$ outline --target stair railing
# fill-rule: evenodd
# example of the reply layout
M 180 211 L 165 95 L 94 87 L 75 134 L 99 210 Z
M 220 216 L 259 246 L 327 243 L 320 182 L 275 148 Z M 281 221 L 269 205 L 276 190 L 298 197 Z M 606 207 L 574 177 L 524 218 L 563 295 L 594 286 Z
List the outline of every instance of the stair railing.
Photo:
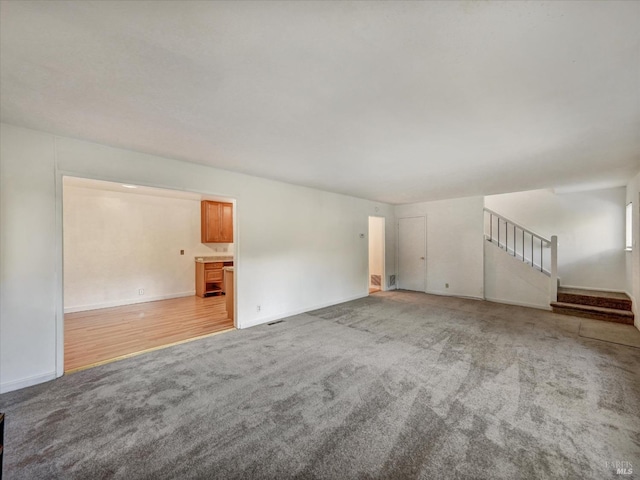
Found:
M 508 254 L 537 270 L 550 277 L 550 301 L 556 301 L 558 277 L 557 266 L 557 236 L 552 236 L 548 239 L 487 208 L 484 208 L 485 220 L 485 239 L 502 249 Z

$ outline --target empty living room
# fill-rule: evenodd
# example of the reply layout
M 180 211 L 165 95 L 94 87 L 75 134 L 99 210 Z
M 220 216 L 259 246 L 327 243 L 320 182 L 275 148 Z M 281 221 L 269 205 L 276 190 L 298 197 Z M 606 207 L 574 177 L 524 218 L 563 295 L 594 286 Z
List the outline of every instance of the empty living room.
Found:
M 640 1 L 414 1 L 0 0 L 0 479 L 162 479 L 640 479 Z

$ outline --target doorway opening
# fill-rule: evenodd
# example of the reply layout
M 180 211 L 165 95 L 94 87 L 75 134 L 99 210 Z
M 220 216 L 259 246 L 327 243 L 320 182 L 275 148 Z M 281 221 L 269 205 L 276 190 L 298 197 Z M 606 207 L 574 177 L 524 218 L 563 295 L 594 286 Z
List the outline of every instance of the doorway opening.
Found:
M 193 193 L 65 176 L 62 180 L 63 187 L 64 313 L 64 372 L 69 373 L 116 360 L 234 329 L 235 325 L 234 309 L 235 215 L 235 200 Z M 208 210 L 217 204 L 225 206 L 224 227 L 208 224 Z M 219 232 L 225 236 L 210 241 L 202 231 L 207 234 Z M 199 288 L 198 279 L 206 283 L 204 288 Z
M 385 289 L 385 218 L 381 217 L 369 216 L 369 269 L 368 282 L 369 294 L 374 293 Z

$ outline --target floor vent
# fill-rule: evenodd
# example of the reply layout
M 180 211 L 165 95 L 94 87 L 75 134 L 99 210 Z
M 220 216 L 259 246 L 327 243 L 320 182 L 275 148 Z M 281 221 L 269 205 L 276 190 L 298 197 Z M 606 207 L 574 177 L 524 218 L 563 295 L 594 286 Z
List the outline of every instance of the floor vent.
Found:
M 370 285 L 373 286 L 381 286 L 381 275 L 371 275 L 370 281 Z
M 395 286 L 396 284 L 396 275 L 390 275 L 389 278 L 389 286 Z
M 279 324 L 284 322 L 284 320 L 280 320 L 266 324 L 270 326 L 273 325 Z

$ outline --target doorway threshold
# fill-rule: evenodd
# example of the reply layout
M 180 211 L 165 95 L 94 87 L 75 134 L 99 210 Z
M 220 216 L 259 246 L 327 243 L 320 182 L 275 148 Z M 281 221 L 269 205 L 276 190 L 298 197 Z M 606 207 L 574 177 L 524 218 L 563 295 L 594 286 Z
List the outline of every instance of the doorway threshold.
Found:
M 90 364 L 71 369 L 64 372 L 65 375 L 74 373 L 92 368 L 122 360 L 155 351 L 202 339 L 236 330 L 235 326 L 227 329 L 222 330 L 207 334 L 178 341 L 167 344 L 157 346 L 134 352 L 129 353 Z

